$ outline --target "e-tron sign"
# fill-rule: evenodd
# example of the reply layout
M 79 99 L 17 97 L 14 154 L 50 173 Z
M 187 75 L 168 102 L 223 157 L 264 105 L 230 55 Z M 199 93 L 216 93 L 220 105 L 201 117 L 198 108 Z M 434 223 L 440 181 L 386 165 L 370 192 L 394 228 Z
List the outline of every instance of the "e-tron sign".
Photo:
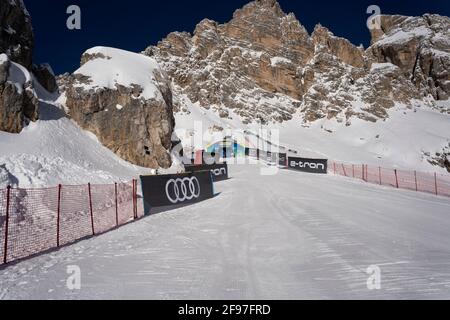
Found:
M 157 207 L 193 203 L 214 197 L 212 175 L 210 171 L 200 171 L 198 172 L 190 172 L 183 174 L 160 175 L 150 176 L 140 176 L 144 201 L 144 212 L 149 215 L 150 207 Z
M 293 157 L 288 157 L 288 164 L 289 168 L 305 172 L 313 173 L 326 174 L 327 172 L 327 159 L 313 159 Z
M 212 173 L 213 181 L 219 181 L 226 180 L 229 178 L 228 173 L 228 167 L 226 163 L 222 163 L 224 164 L 203 165 L 185 165 L 185 170 L 188 172 L 195 172 L 208 170 Z

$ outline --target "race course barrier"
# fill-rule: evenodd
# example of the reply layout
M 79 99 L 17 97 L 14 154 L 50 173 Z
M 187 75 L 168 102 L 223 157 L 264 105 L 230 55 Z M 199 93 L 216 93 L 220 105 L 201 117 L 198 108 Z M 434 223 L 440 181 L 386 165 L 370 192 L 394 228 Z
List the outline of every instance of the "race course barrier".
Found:
M 229 179 L 228 169 L 228 165 L 225 163 L 219 163 L 215 164 L 209 165 L 202 164 L 204 165 L 185 165 L 185 168 L 186 172 L 210 171 L 212 174 L 213 180 L 214 182 L 221 181 Z
M 327 174 L 328 159 L 315 159 L 295 157 L 288 157 L 288 168 L 304 172 L 320 174 Z
M 151 207 L 159 207 L 176 205 L 181 204 L 188 204 L 208 199 L 214 197 L 212 172 L 208 171 L 189 172 L 181 174 L 155 175 L 151 176 L 140 176 L 144 201 L 144 209 L 145 215 L 150 214 Z
M 336 162 L 330 162 L 328 172 L 332 174 L 340 175 L 362 180 L 369 183 L 386 186 L 390 186 L 395 188 L 430 193 L 437 195 L 450 197 L 450 175 L 422 172 L 410 170 L 393 169 L 385 168 L 378 166 L 372 166 L 364 164 L 359 165 Z
M 41 188 L 29 189 L 8 187 L 0 190 L 0 265 L 8 263 L 72 243 L 85 238 L 103 233 L 118 227 L 143 216 L 143 210 L 142 201 L 137 201 L 138 182 L 134 180 L 131 182 L 106 185 L 61 185 L 51 188 Z

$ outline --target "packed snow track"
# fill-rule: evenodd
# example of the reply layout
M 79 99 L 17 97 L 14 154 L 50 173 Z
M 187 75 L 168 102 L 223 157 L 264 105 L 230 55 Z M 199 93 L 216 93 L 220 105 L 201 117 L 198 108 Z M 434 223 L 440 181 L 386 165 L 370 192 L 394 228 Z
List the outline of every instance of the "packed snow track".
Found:
M 0 269 L 0 299 L 120 299 L 315 299 L 382 299 L 393 298 L 432 299 L 450 299 L 450 199 L 430 195 L 375 186 L 336 176 L 314 175 L 284 170 L 273 176 L 260 175 L 260 165 L 230 165 L 232 179 L 215 184 L 216 197 L 197 204 L 153 215 L 100 236 Z M 67 266 L 79 266 L 81 273 L 81 290 L 69 290 L 66 285 L 68 275 Z M 373 265 L 379 266 L 381 273 L 381 289 L 368 290 L 366 269 Z

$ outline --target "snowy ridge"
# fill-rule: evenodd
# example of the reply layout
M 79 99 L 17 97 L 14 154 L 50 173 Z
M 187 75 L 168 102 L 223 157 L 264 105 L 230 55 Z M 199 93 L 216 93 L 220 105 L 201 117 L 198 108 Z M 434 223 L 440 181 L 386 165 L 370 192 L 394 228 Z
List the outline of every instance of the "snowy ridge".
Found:
M 93 134 L 83 130 L 75 123 L 66 117 L 63 104 L 64 96 L 49 93 L 42 88 L 37 81 L 33 82 L 40 100 L 40 120 L 30 123 L 20 134 L 0 133 L 0 188 L 4 188 L 9 184 L 20 187 L 47 187 L 62 184 L 84 184 L 89 182 L 99 184 L 113 183 L 119 181 L 128 181 L 140 174 L 152 174 L 154 170 L 142 168 L 131 164 L 121 159 L 101 144 Z
M 158 89 L 155 85 L 155 72 L 160 72 L 159 65 L 154 59 L 135 53 L 119 49 L 106 47 L 95 47 L 86 51 L 84 55 L 90 55 L 96 58 L 88 61 L 73 73 L 88 76 L 91 81 L 87 84 L 79 84 L 77 85 L 87 91 L 98 88 L 103 88 L 116 89 L 116 84 L 128 87 L 135 85 L 139 86 L 143 89 L 141 96 L 146 99 L 163 99 Z

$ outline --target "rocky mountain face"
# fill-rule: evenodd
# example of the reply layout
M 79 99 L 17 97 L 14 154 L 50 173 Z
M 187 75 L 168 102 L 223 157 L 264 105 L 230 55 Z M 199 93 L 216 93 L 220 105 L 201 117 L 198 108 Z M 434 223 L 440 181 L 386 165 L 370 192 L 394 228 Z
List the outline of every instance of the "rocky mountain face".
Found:
M 134 53 L 112 48 L 98 47 L 87 51 L 81 58 L 81 67 L 71 75 L 67 74 L 58 78 L 60 88 L 64 93 L 69 116 L 83 128 L 95 134 L 100 142 L 122 158 L 134 164 L 151 168 L 167 168 L 171 166 L 170 152 L 172 145 L 171 139 L 174 126 L 171 85 L 165 74 L 153 59 Z
M 0 2 L 0 52 L 5 53 L 15 62 L 24 66 L 28 69 L 30 69 L 32 65 L 32 52 L 34 44 L 34 37 L 30 17 L 24 5 L 22 0 L 9 0 Z
M 38 100 L 34 91 L 34 81 L 31 73 L 34 73 L 36 78 L 44 88 L 51 92 L 57 91 L 57 86 L 55 78 L 49 66 L 45 65 L 37 66 L 32 64 L 32 52 L 34 44 L 34 39 L 30 17 L 22 1 L 23 0 L 9 0 L 0 2 L 0 131 L 5 131 L 18 134 L 29 121 L 34 121 L 38 119 Z
M 323 118 L 334 118 L 349 126 L 353 117 L 374 121 L 388 117 L 387 110 L 397 103 L 410 107 L 424 104 L 437 108 L 435 101 L 447 99 L 450 93 L 448 72 L 450 52 L 449 36 L 450 22 L 449 18 L 436 15 L 409 18 L 396 16 L 382 16 L 381 30 L 373 32 L 372 46 L 367 49 L 355 46 L 347 40 L 335 36 L 325 27 L 318 24 L 310 36 L 292 13 L 286 15 L 275 0 L 256 0 L 236 11 L 231 21 L 222 25 L 207 19 L 200 22 L 192 35 L 186 32 L 173 32 L 155 46 L 148 47 L 143 53 L 156 59 L 172 78 L 176 94 L 184 94 L 194 103 L 199 103 L 203 108 L 215 110 L 222 118 L 239 117 L 244 123 L 259 122 L 283 122 L 291 119 L 295 113 L 300 112 L 304 123 Z M 183 105 L 174 106 L 177 111 L 183 111 Z M 450 112 L 444 107 L 441 112 Z
M 392 16 L 381 16 L 381 30 L 372 30 L 372 45 L 368 50 L 368 55 L 373 56 L 373 59 L 379 62 L 390 62 L 399 67 L 404 76 L 412 82 L 423 97 L 430 95 L 437 100 L 446 100 L 450 98 L 450 17 L 429 14 L 420 17 Z
M 38 101 L 29 72 L 21 65 L 11 61 L 6 54 L 0 54 L 0 130 L 12 133 L 19 133 L 27 121 L 36 121 L 38 118 Z

